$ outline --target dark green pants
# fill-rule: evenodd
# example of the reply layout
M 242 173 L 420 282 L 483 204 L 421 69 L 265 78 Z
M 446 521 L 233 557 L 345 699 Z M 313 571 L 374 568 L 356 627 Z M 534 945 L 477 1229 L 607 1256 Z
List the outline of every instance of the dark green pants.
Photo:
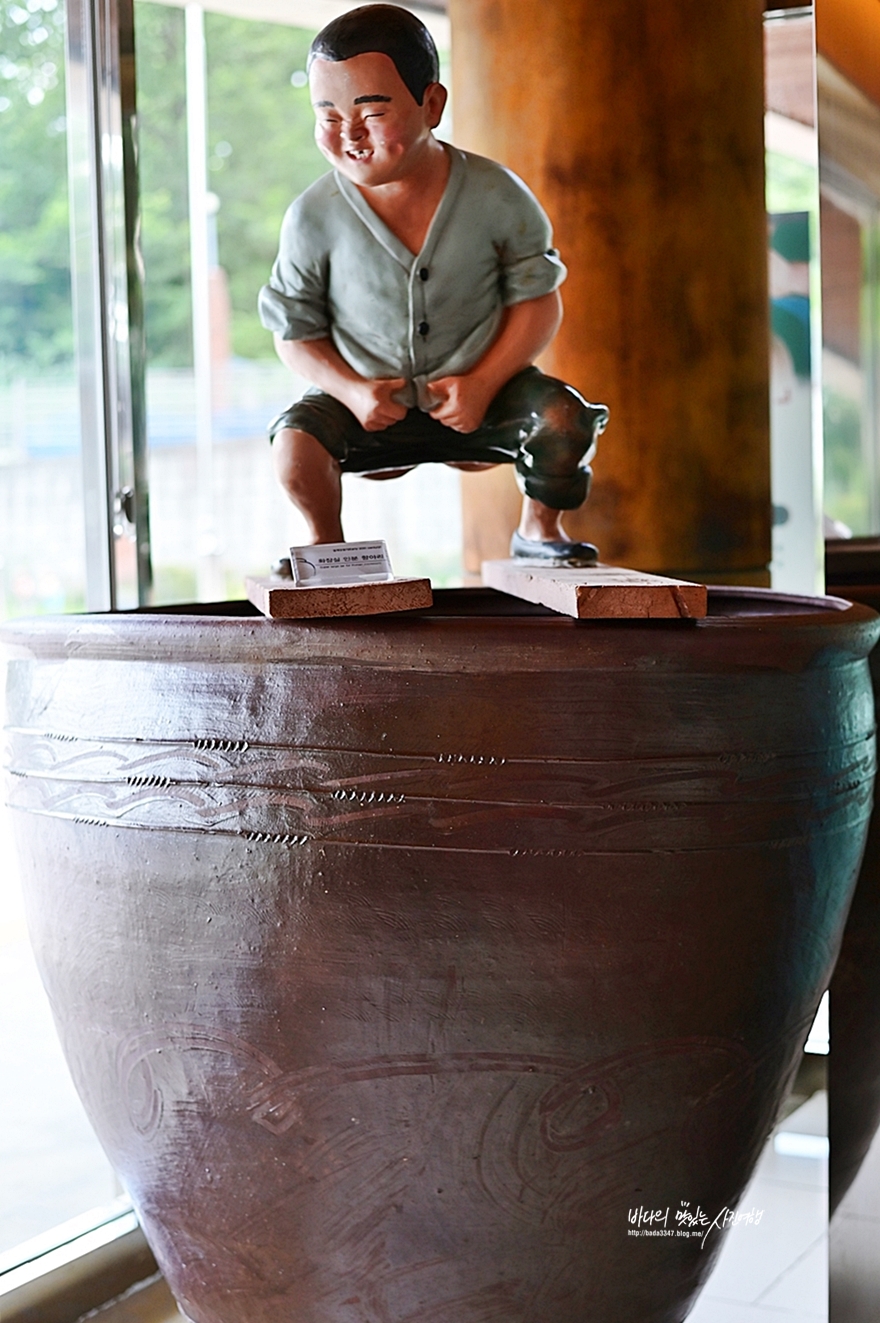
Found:
M 269 427 L 270 439 L 282 428 L 295 428 L 314 436 L 338 461 L 343 472 L 370 473 L 428 462 L 471 461 L 514 464 L 520 488 L 525 494 L 554 509 L 576 509 L 587 497 L 591 473 L 589 466 L 597 438 L 608 420 L 607 406 L 587 403 L 575 389 L 531 366 L 512 377 L 494 398 L 480 427 L 474 433 L 458 433 L 417 408 L 409 410 L 406 417 L 380 432 L 367 432 L 345 406 L 328 394 L 312 391 L 275 418 Z

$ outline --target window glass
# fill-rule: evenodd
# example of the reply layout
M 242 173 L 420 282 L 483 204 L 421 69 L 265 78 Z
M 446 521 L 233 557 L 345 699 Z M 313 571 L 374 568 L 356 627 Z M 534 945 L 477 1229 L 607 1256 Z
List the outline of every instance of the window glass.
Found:
M 773 510 L 771 584 L 778 591 L 811 594 L 824 589 L 822 464 L 819 359 L 821 283 L 818 236 L 818 142 L 815 118 L 815 43 L 812 16 L 801 14 L 765 20 L 765 98 L 766 200 L 768 215 L 768 276 L 770 303 L 770 402 L 771 478 Z
M 109 1203 L 121 1189 L 86 1117 L 67 1070 L 27 936 L 14 849 L 12 816 L 0 803 L 0 1001 L 3 1011 L 0 1039 L 0 1077 L 5 1083 L 0 1095 L 0 1255 L 91 1208 Z
M 4 616 L 81 608 L 84 601 L 85 559 L 77 386 L 74 367 L 68 231 L 63 10 L 56 0 L 30 0 L 26 5 L 0 0 L 0 611 Z
M 864 536 L 880 532 L 880 492 L 878 488 L 878 370 L 877 345 L 880 322 L 878 313 L 878 210 L 856 189 L 848 190 L 838 179 L 838 188 L 824 187 L 821 205 L 823 320 L 823 375 L 826 507 L 842 531 Z
M 876 147 L 880 133 L 880 108 L 821 53 L 817 63 L 817 92 L 820 138 L 824 432 L 825 452 L 826 511 L 837 521 L 835 536 L 880 534 L 880 264 L 880 171 Z
M 0 0 L 0 617 L 81 609 L 85 599 L 85 557 L 77 381 L 75 375 L 68 236 L 63 7 L 55 0 Z M 13 846 L 11 817 L 0 802 L 0 1003 L 3 1007 L 0 1074 L 0 1253 L 118 1194 L 116 1180 L 88 1124 L 64 1063 L 28 941 Z

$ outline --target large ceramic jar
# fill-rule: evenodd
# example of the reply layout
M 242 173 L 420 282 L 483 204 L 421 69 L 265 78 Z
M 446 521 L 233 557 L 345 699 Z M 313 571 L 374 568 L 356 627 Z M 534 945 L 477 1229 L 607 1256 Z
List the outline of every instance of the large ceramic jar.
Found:
M 857 1175 L 880 1125 L 880 812 L 873 812 L 860 873 L 831 985 L 830 1018 L 832 1048 L 829 1058 L 828 1084 L 830 1156 L 829 1171 L 829 1207 L 833 1214 Z M 880 610 L 880 538 L 855 538 L 826 543 L 826 572 L 829 584 L 838 585 L 843 595 Z M 870 658 L 875 700 L 880 690 L 880 655 L 876 648 Z
M 553 616 L 489 592 L 440 594 L 432 611 L 364 620 L 271 623 L 245 613 L 60 618 L 9 625 L 9 777 L 34 943 L 72 1072 L 100 1138 L 131 1194 L 163 1270 L 186 1313 L 198 1323 L 664 1323 L 684 1319 L 722 1241 L 680 1234 L 698 1206 L 712 1218 L 735 1206 L 776 1115 L 837 952 L 864 842 L 874 770 L 874 714 L 866 657 L 879 628 L 868 608 L 745 590 L 712 592 L 710 617 L 700 622 L 588 623 Z

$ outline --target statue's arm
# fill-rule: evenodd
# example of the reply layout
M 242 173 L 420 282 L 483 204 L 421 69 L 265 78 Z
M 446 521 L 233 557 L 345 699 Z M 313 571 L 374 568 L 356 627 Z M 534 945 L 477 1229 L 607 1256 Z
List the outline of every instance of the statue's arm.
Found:
M 550 344 L 560 326 L 562 318 L 562 303 L 560 293 L 556 290 L 537 298 L 517 303 L 506 308 L 498 335 L 479 362 L 466 373 L 430 381 L 427 388 L 439 401 L 431 411 L 432 416 L 457 431 L 467 433 L 474 431 L 480 424 L 491 401 L 506 382 L 519 371 L 533 363 L 535 358 Z
M 341 402 L 355 415 L 366 431 L 380 431 L 406 416 L 407 408 L 392 399 L 392 395 L 405 385 L 404 379 L 367 380 L 356 373 L 343 359 L 329 338 L 304 341 L 286 340 L 277 331 L 274 336 L 276 351 L 282 362 L 293 372 Z

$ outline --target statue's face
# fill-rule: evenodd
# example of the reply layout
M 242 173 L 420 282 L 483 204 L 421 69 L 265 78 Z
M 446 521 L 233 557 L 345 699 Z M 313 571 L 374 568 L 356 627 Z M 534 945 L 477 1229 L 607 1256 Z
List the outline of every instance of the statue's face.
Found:
M 322 153 L 334 167 L 358 186 L 375 187 L 402 179 L 416 168 L 440 119 L 446 99 L 445 89 L 439 84 L 428 85 L 421 107 L 414 99 L 389 56 L 378 52 L 369 52 L 339 62 L 315 58 L 310 71 L 310 91 L 316 118 L 315 140 Z

